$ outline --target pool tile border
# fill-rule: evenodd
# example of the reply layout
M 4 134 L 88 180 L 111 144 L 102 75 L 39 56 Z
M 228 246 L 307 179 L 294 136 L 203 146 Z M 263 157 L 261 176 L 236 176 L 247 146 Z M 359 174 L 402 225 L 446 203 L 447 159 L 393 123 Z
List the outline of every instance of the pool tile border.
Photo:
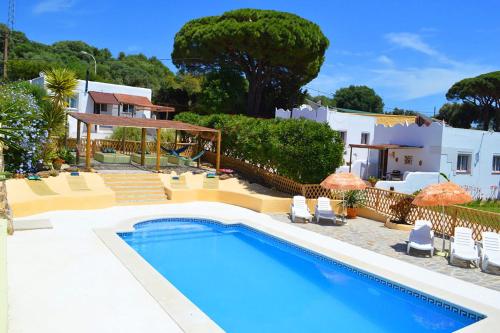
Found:
M 367 272 L 319 253 L 278 237 L 254 228 L 243 223 L 226 224 L 219 221 L 205 218 L 192 218 L 188 217 L 180 218 L 170 217 L 168 218 L 161 218 L 140 222 L 134 225 L 134 229 L 138 231 L 142 230 L 142 227 L 152 224 L 175 222 L 187 222 L 209 224 L 214 224 L 222 228 L 231 228 L 238 227 L 249 230 L 254 233 L 256 233 L 261 237 L 267 238 L 291 248 L 301 251 L 321 260 L 343 268 L 383 285 L 387 286 L 433 305 L 439 307 L 475 321 L 476 322 L 486 318 L 486 316 L 439 298 L 416 290 L 387 279 L 381 277 L 375 274 Z M 120 235 L 133 233 L 133 231 L 128 231 L 124 233 L 117 233 Z

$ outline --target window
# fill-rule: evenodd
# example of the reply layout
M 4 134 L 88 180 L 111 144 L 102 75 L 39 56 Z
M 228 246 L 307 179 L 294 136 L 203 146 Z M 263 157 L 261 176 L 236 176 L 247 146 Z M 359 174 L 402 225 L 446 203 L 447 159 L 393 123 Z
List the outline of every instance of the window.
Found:
M 134 113 L 134 105 L 132 104 L 123 104 L 122 112 L 123 111 L 125 113 Z
M 94 114 L 100 114 L 102 112 L 107 112 L 107 104 L 104 104 L 94 103 Z
M 346 143 L 347 133 L 346 131 L 341 131 L 337 132 L 339 133 L 341 139 L 344 143 L 344 144 Z
M 457 164 L 456 171 L 459 173 L 470 173 L 471 163 L 471 154 L 458 154 L 457 160 Z
M 74 96 L 67 99 L 67 104 L 69 109 L 77 109 L 78 107 L 78 97 L 76 96 Z
M 500 173 L 500 155 L 497 155 L 493 156 L 492 172 L 495 173 Z
M 369 144 L 369 133 L 362 133 L 361 136 L 361 144 Z
M 405 155 L 404 158 L 404 164 L 407 165 L 412 165 L 413 161 L 413 156 L 409 155 Z

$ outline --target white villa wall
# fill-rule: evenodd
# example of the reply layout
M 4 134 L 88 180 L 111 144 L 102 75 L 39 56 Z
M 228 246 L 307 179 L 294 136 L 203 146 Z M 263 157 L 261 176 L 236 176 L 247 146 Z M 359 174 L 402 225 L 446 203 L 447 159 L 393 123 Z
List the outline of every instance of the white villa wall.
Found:
M 500 132 L 494 132 L 482 131 L 445 127 L 443 135 L 441 172 L 445 173 L 450 179 L 458 184 L 466 187 L 475 196 L 500 198 L 498 189 L 500 186 L 500 173 L 494 173 L 492 169 L 493 156 L 500 155 Z M 457 156 L 460 152 L 472 155 L 471 166 L 471 172 L 466 174 L 457 173 L 456 169 L 457 163 Z
M 381 125 L 376 125 L 375 132 L 374 144 L 393 144 L 423 147 L 419 149 L 395 149 L 389 150 L 389 154 L 387 171 L 398 170 L 402 173 L 409 171 L 414 172 L 418 171 L 425 172 L 437 172 L 440 168 L 440 159 L 442 134 L 443 126 L 439 123 L 435 122 L 428 126 L 419 126 L 415 124 L 407 125 L 396 125 L 392 127 L 388 127 Z M 405 164 L 405 156 L 412 156 L 412 164 Z
M 90 81 L 88 83 L 88 91 L 93 91 L 107 93 L 115 93 L 146 97 L 151 101 L 152 95 L 151 89 L 145 88 L 91 81 Z M 94 114 L 94 102 L 88 93 L 85 92 L 86 80 L 78 80 L 78 84 L 75 90 L 75 95 L 78 99 L 78 108 L 68 108 L 69 111 Z M 94 134 L 93 137 L 97 139 L 108 137 L 112 132 L 112 127 L 103 127 L 95 126 L 92 130 Z M 71 117 L 68 117 L 69 129 L 69 137 L 76 137 L 77 127 L 77 120 Z M 118 116 L 118 105 L 108 105 L 108 112 L 102 114 Z M 137 110 L 136 117 L 143 118 L 151 118 L 151 112 L 147 111 Z M 45 86 L 45 80 L 43 76 L 29 81 L 33 84 L 41 86 Z M 85 125 L 82 125 L 82 132 L 85 128 Z
M 346 132 L 346 138 L 343 158 L 345 162 L 350 162 L 350 153 L 349 144 L 361 144 L 361 133 L 369 133 L 369 139 L 368 143 L 372 143 L 374 135 L 374 131 L 376 123 L 376 117 L 362 116 L 340 112 L 325 107 L 321 107 L 314 110 L 310 107 L 306 106 L 299 108 L 294 108 L 291 112 L 290 110 L 276 109 L 275 116 L 277 118 L 290 119 L 291 117 L 295 119 L 303 118 L 319 122 L 327 122 L 333 130 Z M 352 172 L 356 173 L 365 178 L 376 173 L 376 168 L 379 154 L 375 151 L 369 151 L 365 149 L 354 148 L 352 156 Z M 336 170 L 342 172 L 349 169 L 348 166 L 343 166 Z M 369 165 L 370 171 L 366 168 L 368 158 L 370 161 Z

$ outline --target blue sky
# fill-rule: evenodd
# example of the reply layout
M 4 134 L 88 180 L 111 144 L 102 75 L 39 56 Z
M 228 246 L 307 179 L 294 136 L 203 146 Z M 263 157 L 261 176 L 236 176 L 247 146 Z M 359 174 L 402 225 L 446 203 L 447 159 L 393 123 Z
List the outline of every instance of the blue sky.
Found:
M 403 107 L 431 114 L 434 107 L 439 108 L 445 101 L 445 92 L 457 80 L 486 72 L 500 69 L 500 0 L 473 1 L 439 0 L 402 1 L 398 0 L 363 1 L 311 0 L 211 0 L 159 1 L 38 0 L 24 1 L 17 0 L 15 29 L 24 31 L 30 39 L 50 43 L 61 40 L 81 40 L 99 47 L 108 47 L 115 55 L 120 51 L 144 54 L 161 58 L 169 58 L 172 50 L 174 35 L 187 20 L 209 15 L 216 15 L 228 10 L 239 8 L 275 9 L 295 13 L 318 24 L 330 41 L 325 62 L 318 77 L 307 85 L 312 93 L 333 93 L 336 89 L 353 84 L 373 87 L 383 98 L 387 108 Z M 0 8 L 7 8 L 7 0 L 1 0 Z M 175 71 L 171 63 L 166 59 L 165 64 Z

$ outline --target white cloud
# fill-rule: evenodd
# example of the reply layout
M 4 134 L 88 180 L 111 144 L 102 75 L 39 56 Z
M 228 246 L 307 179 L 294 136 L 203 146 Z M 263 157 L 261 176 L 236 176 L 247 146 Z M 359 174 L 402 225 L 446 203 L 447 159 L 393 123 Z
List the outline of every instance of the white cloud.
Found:
M 420 35 L 412 33 L 399 32 L 401 33 L 389 33 L 384 36 L 390 42 L 401 47 L 406 48 L 412 49 L 419 52 L 432 56 L 434 56 L 439 53 L 421 39 Z
M 76 1 L 77 0 L 45 0 L 36 4 L 33 8 L 33 12 L 36 14 L 40 14 L 58 12 L 64 11 L 69 9 L 75 5 Z
M 391 66 L 394 64 L 393 60 L 387 56 L 386 55 L 382 55 L 378 57 L 377 56 L 376 61 L 384 65 Z
M 494 69 L 485 66 L 461 64 L 461 66 L 447 68 L 441 67 L 408 68 L 402 69 L 382 69 L 372 70 L 375 76 L 370 83 L 374 86 L 383 88 L 387 88 L 388 96 L 402 100 L 408 100 L 445 93 L 454 83 L 467 77 L 472 77 Z
M 440 52 L 428 44 L 429 43 L 424 42 L 420 35 L 412 33 L 401 32 L 399 33 L 390 33 L 385 35 L 385 38 L 391 43 L 403 48 L 407 48 L 425 54 L 442 63 L 454 66 L 458 66 L 462 65 L 461 63 L 453 60 L 444 54 Z

